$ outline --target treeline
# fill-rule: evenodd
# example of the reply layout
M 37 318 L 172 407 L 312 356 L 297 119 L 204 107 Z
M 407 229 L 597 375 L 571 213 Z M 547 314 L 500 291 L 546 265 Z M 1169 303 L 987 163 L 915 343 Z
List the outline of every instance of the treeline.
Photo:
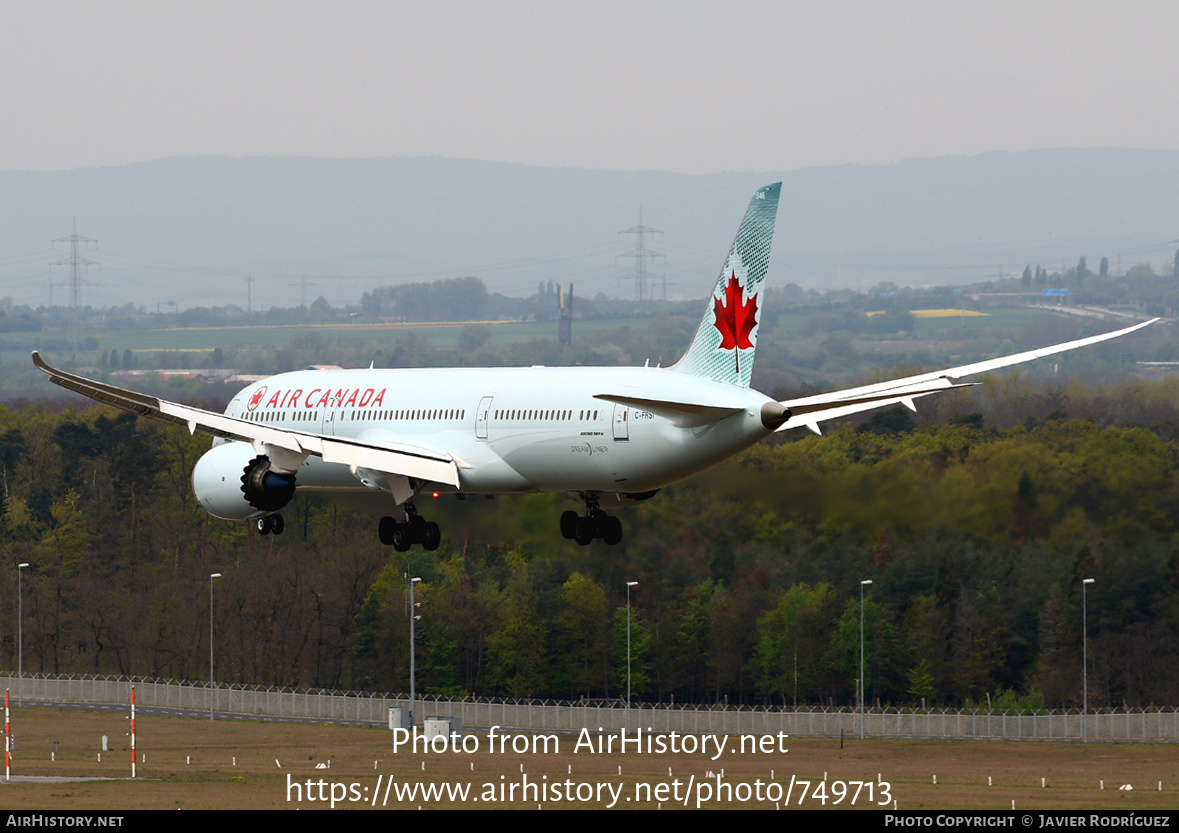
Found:
M 1163 264 L 1162 274 L 1156 274 L 1149 262 L 1135 264 L 1120 274 L 1111 271 L 1109 257 L 1101 257 L 1097 271 L 1091 269 L 1085 256 L 1080 257 L 1077 265 L 1061 271 L 1049 273 L 1047 269 L 1036 263 L 1034 271 L 1030 263 L 1024 268 L 1018 284 L 1022 290 L 1041 291 L 1048 288 L 1067 288 L 1074 303 L 1101 306 L 1135 305 L 1150 315 L 1174 314 L 1174 310 L 1179 307 L 1179 290 L 1176 286 L 1176 279 L 1179 275 L 1179 251 L 1173 260 Z M 1014 281 L 1005 281 L 1004 287 L 1012 287 Z
M 0 298 L 0 334 L 43 333 L 48 330 L 62 330 L 61 342 L 77 347 L 76 331 L 90 329 L 108 331 L 202 327 L 257 326 L 342 325 L 393 320 L 416 322 L 511 320 L 555 321 L 559 299 L 554 281 L 541 282 L 535 295 L 518 297 L 489 292 L 481 278 L 468 276 L 427 282 L 416 282 L 377 287 L 363 294 L 359 303 L 334 306 L 322 295 L 308 304 L 249 310 L 233 303 L 222 306 L 154 309 L 132 303 L 116 307 L 16 306 L 10 298 Z M 577 296 L 573 308 L 577 319 L 609 319 L 648 318 L 663 312 L 690 312 L 697 319 L 704 303 L 703 298 L 686 302 L 613 300 L 599 294 L 593 298 Z M 5 341 L 23 347 L 29 337 L 13 336 Z
M 622 545 L 581 548 L 559 537 L 556 518 L 569 504 L 557 496 L 459 502 L 442 498 L 420 507 L 444 529 L 440 551 L 398 554 L 376 543 L 375 516 L 304 495 L 286 509 L 287 533 L 259 538 L 247 526 L 208 518 L 191 495 L 189 471 L 209 441 L 106 409 L 55 412 L 39 407 L 0 411 L 0 532 L 10 565 L 1 575 L 0 664 L 16 668 L 18 563 L 24 614 L 24 668 L 33 672 L 101 672 L 201 679 L 208 674 L 210 573 L 223 573 L 212 585 L 219 681 L 397 690 L 408 688 L 407 576 L 418 576 L 418 686 L 427 693 L 612 698 L 625 691 L 626 581 L 638 581 L 631 595 L 632 686 L 645 701 L 851 704 L 858 674 L 861 581 L 865 581 L 867 695 L 886 704 L 958 705 L 984 701 L 1077 706 L 1081 689 L 1081 579 L 1087 577 L 1091 705 L 1179 704 L 1179 567 L 1175 543 L 1179 538 L 1179 391 L 1173 383 L 1130 382 L 1116 388 L 1050 387 L 1008 376 L 986 393 L 970 390 L 922 411 L 935 425 L 889 410 L 821 437 L 795 433 L 621 512 L 626 530 Z
M 885 418 L 832 436 L 755 449 L 736 462 L 672 490 L 626 514 L 628 535 L 618 553 L 570 554 L 548 543 L 557 501 L 505 526 L 518 547 L 513 553 L 480 546 L 424 564 L 418 557 L 389 566 L 381 592 L 367 600 L 362 659 L 372 681 L 403 678 L 407 653 L 401 573 L 422 573 L 419 669 L 431 690 L 542 696 L 617 696 L 625 684 L 625 581 L 638 581 L 632 612 L 634 690 L 656 700 L 851 704 L 858 670 L 861 580 L 873 580 L 865 600 L 868 696 L 886 703 L 967 704 L 980 701 L 1077 706 L 1080 698 L 1081 578 L 1096 578 L 1089 591 L 1091 702 L 1095 705 L 1174 703 L 1179 689 L 1168 658 L 1179 646 L 1176 592 L 1174 446 L 1146 428 L 1099 428 L 1091 423 L 1057 419 L 1000 433 L 978 428 L 975 419 L 944 427 L 912 428 Z M 477 539 L 477 521 L 465 533 L 468 544 Z M 553 556 L 527 559 L 527 553 L 556 550 Z

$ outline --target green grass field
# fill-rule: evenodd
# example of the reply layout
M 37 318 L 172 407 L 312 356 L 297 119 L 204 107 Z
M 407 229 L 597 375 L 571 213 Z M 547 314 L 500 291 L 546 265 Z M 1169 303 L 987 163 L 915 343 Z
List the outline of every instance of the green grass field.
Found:
M 1001 333 L 1014 337 L 1028 326 L 1047 321 L 1061 320 L 1065 316 L 1045 310 L 1022 307 L 1006 308 L 987 308 L 981 311 L 986 315 L 962 317 L 932 318 L 914 318 L 913 335 L 918 340 L 934 338 L 943 339 L 972 338 L 981 333 Z M 811 313 L 794 312 L 782 314 L 779 318 L 779 328 L 774 335 L 778 338 L 796 338 L 800 332 L 804 332 Z M 1076 318 L 1079 323 L 1084 319 Z M 816 338 L 821 341 L 823 335 Z
M 420 323 L 368 325 L 312 325 L 106 330 L 82 330 L 77 333 L 78 340 L 94 336 L 98 341 L 100 350 L 154 351 L 159 350 L 211 350 L 216 347 L 239 348 L 279 347 L 300 336 L 315 336 L 329 343 L 341 338 L 379 343 L 392 342 L 408 333 L 425 337 L 438 349 L 455 348 L 457 337 L 468 323 L 482 324 L 491 332 L 490 345 L 501 346 L 528 342 L 538 339 L 557 340 L 556 322 L 508 322 Z M 576 322 L 575 334 L 590 335 L 624 326 L 645 326 L 642 320 L 594 320 Z
M 517 754 L 489 752 L 486 730 L 473 732 L 481 747 L 475 752 L 394 752 L 388 729 L 137 716 L 137 748 L 147 758 L 131 782 L 127 716 L 116 713 L 26 708 L 14 710 L 13 727 L 18 742 L 14 775 L 91 776 L 120 780 L 0 784 L 0 801 L 9 810 L 250 809 L 328 809 L 334 785 L 338 808 L 371 808 L 380 777 L 377 805 L 389 808 L 537 808 L 536 795 L 522 796 L 523 783 L 576 791 L 581 784 L 583 801 L 540 801 L 544 809 L 604 809 L 616 792 L 615 808 L 681 808 L 686 793 L 689 808 L 775 808 L 775 801 L 754 801 L 755 780 L 765 796 L 793 785 L 790 806 L 851 808 L 855 784 L 845 793 L 843 783 L 873 782 L 872 802 L 864 785 L 853 808 L 881 809 L 881 780 L 899 810 L 992 809 L 1042 810 L 1047 809 L 1140 811 L 1179 808 L 1179 746 L 1160 744 L 1107 744 L 868 740 L 786 739 L 787 752 L 713 754 L 575 753 L 576 734 L 559 735 L 559 751 Z M 466 800 L 397 800 L 395 790 L 464 784 L 471 790 Z M 103 734 L 110 737 L 111 751 L 96 760 Z M 734 793 L 717 799 L 718 776 Z M 799 804 L 803 780 L 811 781 L 806 798 Z M 598 784 L 603 798 L 587 796 Z M 752 791 L 749 801 L 738 800 L 745 789 Z M 823 799 L 812 796 L 821 781 Z M 395 786 L 384 798 L 391 777 Z
M 485 322 L 312 325 L 106 330 L 86 329 L 67 333 L 71 339 L 97 338 L 101 350 L 154 351 L 276 347 L 302 336 L 315 336 L 329 343 L 341 338 L 379 343 L 392 342 L 403 335 L 412 334 L 426 338 L 438 349 L 454 349 L 459 334 L 468 323 L 478 323 L 490 329 L 492 346 L 502 346 L 529 342 L 538 339 L 557 340 L 556 322 L 511 322 Z M 987 309 L 985 317 L 917 319 L 913 334 L 918 338 L 970 337 L 976 333 L 1000 331 L 1015 334 L 1028 325 L 1059 317 L 1037 308 Z M 601 320 L 579 320 L 574 323 L 574 337 L 592 337 L 624 327 L 642 329 L 650 323 L 645 319 L 605 319 Z M 792 338 L 803 329 L 807 314 L 782 314 L 777 337 Z M 48 330 L 48 336 L 58 331 Z

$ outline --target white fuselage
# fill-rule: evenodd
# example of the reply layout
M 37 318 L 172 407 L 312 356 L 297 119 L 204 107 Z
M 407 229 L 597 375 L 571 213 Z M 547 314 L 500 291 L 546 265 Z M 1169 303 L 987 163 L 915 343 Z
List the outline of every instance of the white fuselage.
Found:
M 289 429 L 357 439 L 371 444 L 400 443 L 453 454 L 459 461 L 459 487 L 432 484 L 431 489 L 477 494 L 583 491 L 639 493 L 667 486 L 710 467 L 772 433 L 761 421 L 760 410 L 770 399 L 755 391 L 659 368 L 492 368 L 309 370 L 278 375 L 246 387 L 230 402 L 225 415 Z M 701 427 L 680 427 L 647 411 L 594 398 L 598 395 L 695 402 L 724 401 L 746 405 L 743 410 Z M 299 489 L 384 489 L 381 475 L 310 457 L 298 471 Z

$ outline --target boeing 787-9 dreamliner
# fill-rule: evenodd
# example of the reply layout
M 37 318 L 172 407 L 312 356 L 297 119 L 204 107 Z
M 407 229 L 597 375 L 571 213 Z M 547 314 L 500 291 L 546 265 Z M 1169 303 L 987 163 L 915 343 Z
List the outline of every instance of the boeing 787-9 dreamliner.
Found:
M 34 351 L 33 362 L 57 384 L 107 404 L 215 437 L 212 448 L 193 467 L 193 491 L 210 514 L 228 520 L 251 520 L 262 535 L 283 532 L 282 511 L 298 489 L 331 493 L 382 492 L 388 499 L 377 527 L 381 542 L 403 552 L 416 543 L 431 551 L 439 546 L 440 528 L 419 514 L 414 497 L 422 494 L 493 495 L 562 492 L 584 505 L 584 513 L 568 510 L 560 517 L 560 533 L 584 546 L 596 539 L 615 545 L 622 539 L 622 522 L 605 508 L 650 498 L 664 486 L 695 476 L 776 432 L 804 426 L 818 433 L 820 422 L 900 402 L 913 409 L 917 398 L 968 385 L 967 377 L 1126 335 L 1152 322 L 1100 335 L 955 368 L 781 402 L 750 389 L 762 300 L 781 183 L 763 187 L 754 194 L 690 345 L 677 363 L 668 367 L 559 367 L 404 369 L 319 368 L 276 375 L 242 389 L 220 414 L 136 393 L 53 368 Z

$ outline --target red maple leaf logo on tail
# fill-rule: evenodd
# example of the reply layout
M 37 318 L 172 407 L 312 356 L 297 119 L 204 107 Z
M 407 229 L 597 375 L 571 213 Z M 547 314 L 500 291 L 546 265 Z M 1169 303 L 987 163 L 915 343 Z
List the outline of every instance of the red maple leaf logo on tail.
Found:
M 715 326 L 723 337 L 719 349 L 730 350 L 735 348 L 752 349 L 754 345 L 749 338 L 756 323 L 757 302 L 755 297 L 751 297 L 747 303 L 742 303 L 742 288 L 736 279 L 734 269 L 725 287 L 724 294 L 725 305 L 718 299 L 714 299 Z

